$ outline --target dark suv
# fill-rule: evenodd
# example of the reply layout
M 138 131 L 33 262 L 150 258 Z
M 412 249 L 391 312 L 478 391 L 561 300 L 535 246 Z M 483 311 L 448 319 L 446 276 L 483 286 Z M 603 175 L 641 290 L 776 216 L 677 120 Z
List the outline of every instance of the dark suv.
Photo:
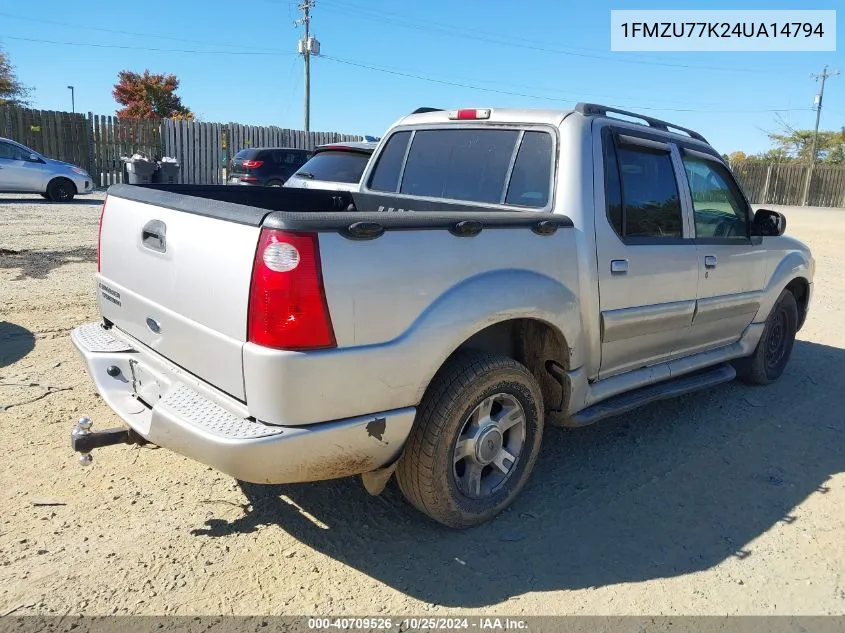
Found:
M 312 154 L 309 150 L 290 148 L 252 148 L 242 150 L 236 154 L 230 165 L 229 176 L 229 184 L 242 184 L 272 186 L 280 186 L 308 160 Z

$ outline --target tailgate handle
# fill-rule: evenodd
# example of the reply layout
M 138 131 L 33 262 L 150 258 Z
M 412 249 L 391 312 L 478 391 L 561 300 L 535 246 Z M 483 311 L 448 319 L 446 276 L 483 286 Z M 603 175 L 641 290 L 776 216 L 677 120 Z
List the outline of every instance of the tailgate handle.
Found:
M 164 253 L 166 250 L 166 227 L 165 223 L 159 220 L 151 220 L 142 228 L 142 244 L 149 249 Z

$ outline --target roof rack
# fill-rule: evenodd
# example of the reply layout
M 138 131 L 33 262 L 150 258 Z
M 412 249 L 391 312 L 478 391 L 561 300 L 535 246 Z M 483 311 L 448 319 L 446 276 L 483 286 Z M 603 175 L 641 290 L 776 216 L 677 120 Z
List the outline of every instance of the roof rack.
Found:
M 415 110 L 410 114 L 419 114 L 431 112 L 439 112 L 444 110 L 440 108 L 426 107 L 420 107 Z
M 649 126 L 664 131 L 669 132 L 673 130 L 678 130 L 683 132 L 695 139 L 707 143 L 706 139 L 700 134 L 690 129 L 644 115 L 608 106 L 582 102 L 575 105 L 575 110 L 585 116 L 606 116 L 610 113 L 620 114 L 626 116 L 642 120 Z

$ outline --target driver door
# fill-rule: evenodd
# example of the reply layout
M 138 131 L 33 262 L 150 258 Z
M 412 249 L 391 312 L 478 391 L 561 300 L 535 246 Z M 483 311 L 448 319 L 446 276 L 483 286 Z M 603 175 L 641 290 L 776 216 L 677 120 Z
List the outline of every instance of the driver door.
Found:
M 752 242 L 750 231 L 752 216 L 751 209 L 733 177 L 718 157 L 683 147 L 681 154 L 687 181 L 683 198 L 692 211 L 699 270 L 696 312 L 692 324 L 685 355 L 730 344 L 738 340 L 744 330 L 751 322 L 758 311 L 766 274 L 765 253 L 761 244 Z

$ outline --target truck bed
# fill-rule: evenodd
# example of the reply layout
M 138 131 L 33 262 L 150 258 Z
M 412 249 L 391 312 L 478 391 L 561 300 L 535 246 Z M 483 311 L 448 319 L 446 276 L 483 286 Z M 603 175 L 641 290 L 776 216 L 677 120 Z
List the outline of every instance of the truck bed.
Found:
M 272 423 L 300 425 L 416 405 L 427 380 L 452 349 L 486 324 L 531 313 L 562 320 L 575 300 L 563 298 L 566 285 L 577 288 L 575 250 L 566 246 L 577 236 L 568 217 L 528 211 L 504 211 L 484 206 L 413 201 L 413 208 L 396 196 L 295 189 L 183 185 L 112 186 L 109 190 L 101 232 L 101 269 L 98 275 L 100 308 L 104 318 L 124 333 L 186 371 L 247 406 L 251 417 Z M 336 341 L 334 349 L 303 352 L 268 349 L 247 341 L 247 321 L 251 273 L 262 229 L 317 233 L 325 294 Z M 154 220 L 166 225 L 166 250 L 157 253 L 143 244 L 145 228 Z M 432 333 L 440 339 L 435 347 L 425 341 Z

